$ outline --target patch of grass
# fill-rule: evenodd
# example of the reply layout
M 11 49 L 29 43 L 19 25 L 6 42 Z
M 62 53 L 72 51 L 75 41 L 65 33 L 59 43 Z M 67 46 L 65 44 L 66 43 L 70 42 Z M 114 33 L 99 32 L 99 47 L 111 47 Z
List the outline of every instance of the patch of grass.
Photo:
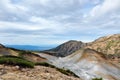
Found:
M 41 62 L 43 63 L 36 63 L 36 65 L 39 65 L 49 67 L 54 68 L 58 71 L 64 74 L 69 76 L 73 76 L 79 78 L 79 76 L 78 76 L 74 73 L 71 71 L 67 69 L 59 68 L 55 66 L 45 62 Z
M 93 78 L 95 79 L 91 79 L 94 80 L 104 80 L 101 78 Z
M 78 77 L 79 79 L 79 76 L 78 76 L 74 73 L 68 69 L 64 70 L 66 69 L 59 68 L 56 68 L 58 71 L 66 75 L 71 76 Z
M 48 67 L 55 68 L 57 68 L 55 66 L 50 64 L 46 62 L 42 62 L 38 63 L 35 63 L 35 65 L 39 65 Z
M 113 39 L 112 41 L 109 41 L 106 47 L 106 50 L 110 49 L 111 47 L 114 43 Z
M 35 64 L 34 63 L 24 59 L 20 57 L 12 56 L 1 56 L 0 59 L 0 64 L 4 64 L 13 65 L 17 65 L 21 67 L 24 67 L 33 68 Z
M 22 55 L 27 54 L 34 54 L 30 51 L 26 50 L 21 50 L 13 48 L 7 47 L 7 49 L 10 49 L 15 51 L 19 53 L 19 55 L 17 55 L 22 57 Z
M 23 50 L 19 51 L 19 56 L 22 57 L 24 56 L 22 55 L 29 54 L 34 54 L 32 52 L 26 51 L 21 51 Z

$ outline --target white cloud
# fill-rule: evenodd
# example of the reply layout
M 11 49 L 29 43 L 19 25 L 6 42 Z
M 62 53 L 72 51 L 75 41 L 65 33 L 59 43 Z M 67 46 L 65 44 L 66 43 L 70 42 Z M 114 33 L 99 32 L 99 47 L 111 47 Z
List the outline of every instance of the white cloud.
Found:
M 11 42 L 8 40 L 15 39 L 10 43 L 13 44 L 21 43 L 32 44 L 39 44 L 43 43 L 47 44 L 49 43 L 54 44 L 63 42 L 68 40 L 73 39 L 88 41 L 92 40 L 101 35 L 113 33 L 119 33 L 120 31 L 120 27 L 117 25 L 120 25 L 120 0 L 71 0 L 22 0 L 1 0 L 0 3 L 0 35 L 1 33 L 0 39 L 1 37 L 0 42 L 4 42 L 9 43 Z
M 1 30 L 4 29 L 16 29 L 20 30 L 18 29 L 25 30 L 33 30 L 44 29 L 44 27 L 39 27 L 38 25 L 34 25 L 34 28 L 32 24 L 28 24 L 20 23 L 15 23 L 3 21 L 0 21 L 0 26 L 1 24 L 0 28 Z
M 10 1 L 12 0 L 1 0 L 0 3 L 0 18 L 1 22 L 3 20 L 11 21 L 15 21 L 20 19 L 24 19 L 23 20 L 30 14 L 27 13 L 28 9 L 25 7 L 21 5 L 17 4 L 14 4 Z M 26 16 L 26 17 L 22 17 L 25 16 Z
M 120 10 L 120 0 L 113 0 L 115 1 L 111 0 L 103 0 L 105 1 L 101 4 L 97 5 L 91 10 L 90 15 L 90 16 L 94 17 L 98 17 L 105 16 L 103 15 L 114 13 L 117 9 L 117 11 Z
M 0 4 L 1 10 L 2 10 L 9 13 L 23 13 L 21 12 L 28 11 L 26 10 L 28 9 L 23 6 L 15 4 L 12 4 L 10 0 L 1 0 Z

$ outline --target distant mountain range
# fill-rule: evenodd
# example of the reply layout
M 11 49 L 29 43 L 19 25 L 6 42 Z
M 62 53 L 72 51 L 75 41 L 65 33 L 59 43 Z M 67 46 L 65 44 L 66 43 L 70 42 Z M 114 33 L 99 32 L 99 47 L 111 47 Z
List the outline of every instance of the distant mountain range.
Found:
M 13 48 L 17 49 L 24 50 L 37 51 L 45 50 L 50 49 L 56 46 L 51 45 L 49 47 L 48 45 L 40 46 L 28 45 L 4 45 L 7 47 Z

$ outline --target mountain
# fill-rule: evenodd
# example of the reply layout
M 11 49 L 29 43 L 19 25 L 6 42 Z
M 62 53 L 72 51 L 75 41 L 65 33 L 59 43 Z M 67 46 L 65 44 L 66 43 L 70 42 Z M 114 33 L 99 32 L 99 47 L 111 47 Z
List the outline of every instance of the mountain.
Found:
M 37 54 L 33 54 L 35 53 L 29 51 L 21 50 L 18 49 L 5 47 L 4 45 L 0 44 L 0 56 L 9 56 L 7 55 L 14 56 L 21 56 L 30 61 L 35 62 L 45 62 L 48 60 L 42 57 Z
M 77 75 L 84 80 L 92 80 L 92 78 L 94 78 L 98 77 L 98 78 L 102 77 L 103 79 L 104 80 L 120 80 L 120 34 L 115 34 L 113 35 L 106 36 L 96 39 L 95 41 L 87 43 L 83 43 L 83 46 L 76 50 L 73 49 L 75 47 L 80 45 L 75 40 L 76 45 L 73 45 L 72 47 L 73 53 L 69 53 L 69 50 L 68 53 L 61 53 L 64 51 L 65 51 L 70 49 L 71 45 L 66 45 L 69 47 L 66 47 L 65 43 L 61 45 L 56 48 L 47 51 L 50 51 L 57 52 L 51 55 L 50 53 L 46 54 L 39 54 L 39 55 L 48 59 L 50 63 L 51 63 L 56 66 L 62 68 L 69 69 L 75 73 Z M 61 52 L 58 56 L 58 53 L 58 51 L 61 50 Z M 59 56 L 61 56 L 61 54 L 63 55 L 66 57 L 58 57 Z M 71 43 L 68 40 L 67 44 Z M 56 55 L 54 54 L 57 54 L 57 56 L 56 58 Z M 62 49 L 61 47 L 62 45 Z M 65 55 L 66 54 L 68 55 Z
M 120 59 L 120 34 L 116 34 L 112 35 L 106 36 L 96 39 L 95 41 L 87 43 L 82 43 L 84 42 L 72 40 L 64 43 L 55 48 L 48 50 L 42 51 L 45 53 L 55 56 L 60 57 L 64 57 L 69 55 L 78 50 L 82 48 L 82 49 L 87 48 L 93 49 L 104 54 L 104 56 L 105 54 L 107 58 L 112 59 Z
M 13 55 L 18 56 L 22 55 L 22 57 L 30 61 L 35 62 L 48 62 L 48 63 L 53 65 L 61 69 L 61 68 L 72 71 L 73 72 L 83 80 L 91 80 L 94 78 L 103 78 L 103 80 L 120 80 L 120 34 L 116 34 L 112 35 L 106 36 L 96 39 L 95 41 L 87 43 L 82 43 L 84 42 L 72 40 L 62 44 L 61 45 L 57 47 L 52 49 L 39 52 L 34 52 L 22 50 L 20 50 L 12 48 L 6 48 L 5 46 L 1 45 L 0 46 L 0 54 L 3 55 Z M 32 69 L 36 71 L 42 71 L 41 67 L 39 70 L 37 67 L 37 70 L 36 69 Z M 51 71 L 49 74 L 50 75 L 52 75 Z M 62 78 L 62 80 L 66 79 L 67 78 Z M 71 80 L 76 80 L 72 78 Z M 58 78 L 53 77 L 56 79 Z M 49 71 L 45 72 L 48 73 L 48 72 Z M 25 74 L 27 74 L 26 73 L 22 73 Z M 7 73 L 6 77 L 8 75 Z M 30 72 L 26 72 L 28 73 Z M 22 79 L 24 79 L 23 77 Z M 46 79 L 48 79 L 47 77 Z M 43 80 L 45 80 L 44 78 Z M 45 54 L 46 53 L 48 54 Z
M 87 48 L 83 49 L 81 49 L 73 53 L 68 56 L 60 58 L 56 58 L 56 57 L 49 58 L 49 57 L 42 54 L 39 55 L 43 56 L 51 61 L 52 64 L 58 67 L 62 68 L 69 69 L 79 76 L 81 78 L 84 80 L 93 80 L 91 79 L 98 77 L 96 78 L 101 78 L 102 76 L 103 80 L 120 80 L 120 66 L 118 66 L 116 62 L 110 62 L 103 53 L 95 51 L 95 50 Z
M 105 36 L 98 39 L 88 44 L 90 45 L 86 46 L 86 48 L 88 48 L 96 50 L 96 51 L 104 53 L 108 58 L 113 59 L 120 59 L 120 34 L 115 34 L 113 35 Z
M 76 51 L 82 48 L 87 45 L 87 44 L 80 41 L 71 40 L 69 41 L 64 43 L 55 48 L 48 50 L 42 51 L 48 54 L 53 55 L 59 57 L 63 57 L 67 56 Z

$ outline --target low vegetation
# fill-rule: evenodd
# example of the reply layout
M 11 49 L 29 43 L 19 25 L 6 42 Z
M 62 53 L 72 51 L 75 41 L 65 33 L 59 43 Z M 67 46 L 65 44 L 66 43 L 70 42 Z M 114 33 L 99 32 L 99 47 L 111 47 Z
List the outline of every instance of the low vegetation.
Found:
M 23 57 L 23 55 L 28 54 L 34 54 L 30 51 L 26 50 L 21 50 L 13 48 L 6 47 L 8 48 L 6 49 L 10 49 L 15 51 L 19 53 L 18 57 L 19 55 L 19 57 Z
M 48 67 L 55 68 L 57 68 L 55 66 L 50 64 L 46 62 L 42 62 L 38 63 L 35 63 L 35 65 L 39 65 Z
M 20 52 L 19 50 L 19 56 L 22 57 L 24 56 L 22 55 L 29 54 L 33 54 L 33 53 L 29 51 L 25 51 L 21 50 Z
M 104 80 L 101 78 L 93 78 L 95 79 L 91 79 L 94 80 Z
M 43 63 L 36 63 L 36 65 L 39 65 L 49 67 L 54 68 L 58 71 L 66 75 L 71 76 L 78 77 L 79 79 L 79 76 L 78 76 L 74 73 L 71 71 L 67 69 L 65 69 L 59 68 L 55 66 L 45 62 L 41 62 Z
M 35 54 L 31 53 L 33 52 L 23 50 L 13 49 L 15 48 L 11 48 L 9 49 L 14 50 L 20 54 L 17 56 L 10 56 L 12 55 L 2 56 L 0 58 L 0 64 L 11 65 L 17 65 L 24 68 L 34 68 L 35 65 L 39 65 L 47 67 L 54 68 L 58 71 L 66 75 L 71 76 L 78 77 L 80 76 L 78 76 L 71 71 L 67 69 L 61 68 L 59 68 L 46 62 L 42 62 L 36 63 L 32 61 L 27 60 L 25 57 L 25 55 L 27 55 L 31 54 L 37 56 L 39 55 Z
M 0 64 L 14 65 L 19 65 L 17 66 L 24 67 L 33 68 L 35 64 L 34 63 L 24 59 L 20 57 L 12 56 L 1 56 L 0 59 Z
M 27 60 L 22 57 L 12 56 L 9 55 L 5 56 L 0 56 L 0 64 L 11 65 L 17 65 L 23 68 L 34 68 L 35 65 L 39 65 L 47 67 L 54 68 L 58 71 L 64 74 L 69 76 L 73 76 L 78 77 L 77 75 L 72 72 L 72 71 L 60 68 L 58 68 L 55 66 L 45 62 L 37 63 L 32 62 Z

